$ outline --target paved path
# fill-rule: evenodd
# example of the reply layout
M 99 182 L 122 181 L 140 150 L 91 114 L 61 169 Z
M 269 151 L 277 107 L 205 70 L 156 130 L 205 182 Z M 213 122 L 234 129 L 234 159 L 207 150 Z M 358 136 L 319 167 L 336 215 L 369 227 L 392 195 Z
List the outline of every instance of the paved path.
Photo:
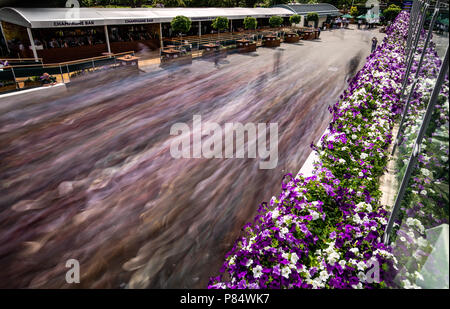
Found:
M 282 175 L 288 172 L 297 173 L 310 152 L 309 144 L 320 137 L 331 119 L 327 107 L 334 103 L 346 85 L 346 79 L 362 65 L 370 50 L 372 35 L 382 36 L 377 32 L 350 30 L 322 31 L 321 40 L 281 46 L 280 66 L 273 65 L 277 50 L 259 48 L 256 54 L 231 55 L 217 63 L 206 59 L 194 60 L 193 65 L 171 70 L 161 70 L 155 65 L 144 68 L 149 73 L 116 82 L 94 87 L 99 81 L 85 84 L 86 90 L 56 99 L 37 100 L 21 103 L 20 109 L 10 105 L 0 115 L 0 287 L 69 287 L 65 282 L 66 260 L 73 258 L 80 260 L 81 274 L 80 287 L 121 287 L 182 288 L 205 287 L 209 277 L 217 274 L 227 252 L 238 236 L 243 225 L 254 217 L 258 204 L 278 194 Z M 278 166 L 271 170 L 259 170 L 259 159 L 172 159 L 168 149 L 174 138 L 169 134 L 172 124 L 183 122 L 192 127 L 193 115 L 201 115 L 203 122 L 279 123 Z

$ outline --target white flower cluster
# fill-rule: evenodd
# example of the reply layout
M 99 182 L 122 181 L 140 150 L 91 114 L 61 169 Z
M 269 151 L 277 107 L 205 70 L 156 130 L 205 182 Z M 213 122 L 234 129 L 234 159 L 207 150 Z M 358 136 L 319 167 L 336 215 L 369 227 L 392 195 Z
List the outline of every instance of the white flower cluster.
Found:
M 361 202 L 356 205 L 355 210 L 357 212 L 365 211 L 369 212 L 373 212 L 371 211 L 373 210 L 371 205 L 367 203 L 363 202 Z
M 422 234 L 425 232 L 425 229 L 421 222 L 417 219 L 409 217 L 406 221 L 407 226 L 412 227 L 413 227 L 417 230 Z

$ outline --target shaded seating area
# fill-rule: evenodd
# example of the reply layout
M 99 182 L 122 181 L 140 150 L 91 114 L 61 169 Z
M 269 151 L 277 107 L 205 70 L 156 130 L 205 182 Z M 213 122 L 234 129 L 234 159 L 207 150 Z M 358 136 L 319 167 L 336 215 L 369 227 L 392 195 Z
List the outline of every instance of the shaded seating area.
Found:
M 41 86 L 45 84 L 45 80 L 56 80 L 56 78 L 63 82 L 67 82 L 74 78 L 84 75 L 88 73 L 109 68 L 116 68 L 121 66 L 120 60 L 122 56 L 130 55 L 134 55 L 134 51 L 124 52 L 125 53 L 112 54 L 80 60 L 51 64 L 19 62 L 22 59 L 9 59 L 14 65 L 10 64 L 0 69 L 0 93 Z

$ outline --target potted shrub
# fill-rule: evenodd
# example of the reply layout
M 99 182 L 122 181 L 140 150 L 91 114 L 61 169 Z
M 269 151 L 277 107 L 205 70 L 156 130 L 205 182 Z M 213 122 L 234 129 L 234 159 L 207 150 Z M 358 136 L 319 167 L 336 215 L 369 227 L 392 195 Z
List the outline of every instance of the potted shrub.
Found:
M 177 33 L 181 42 L 181 38 L 183 33 L 187 33 L 191 28 L 192 23 L 190 19 L 186 16 L 178 15 L 171 21 L 171 27 L 173 31 L 173 32 Z
M 217 30 L 218 38 L 219 36 L 221 31 L 227 30 L 228 29 L 229 21 L 227 17 L 219 16 L 214 19 L 212 23 L 212 27 L 216 30 Z
M 270 16 L 269 23 L 272 28 L 279 28 L 283 22 L 283 21 L 282 17 L 278 16 L 272 16 L 271 18 Z
M 280 38 L 276 35 L 264 35 L 263 40 L 263 46 L 268 47 L 275 47 L 280 46 Z M 272 28 L 279 28 L 283 22 L 283 19 L 279 16 L 273 16 L 269 19 L 269 23 Z
M 171 22 L 171 27 L 174 32 L 181 36 L 181 34 L 186 33 L 190 30 L 191 26 L 191 21 L 188 17 L 180 15 L 175 17 L 174 17 Z
M 14 90 L 16 90 L 16 86 L 15 82 L 10 80 L 5 80 L 7 81 L 0 81 L 0 92 L 6 92 Z
M 236 43 L 238 49 L 240 53 L 257 51 L 256 50 L 256 44 L 257 43 L 252 40 L 246 39 L 240 39 L 242 40 L 237 40 Z M 257 26 L 257 22 L 256 18 L 252 17 L 246 17 L 243 22 L 244 24 L 244 28 L 247 30 L 255 30 Z
M 314 22 L 314 28 L 317 28 L 318 26 L 319 16 L 317 12 L 311 12 L 307 14 L 306 19 L 306 20 L 309 26 L 309 22 L 312 21 Z M 318 31 L 313 31 L 309 33 L 308 39 L 310 39 L 318 38 Z
M 179 64 L 188 64 L 192 63 L 192 55 L 189 53 L 188 55 L 184 50 L 174 49 L 161 49 L 161 66 L 174 63 Z M 191 24 L 192 24 L 191 20 L 187 17 L 182 15 L 178 15 L 172 19 L 171 23 L 171 27 L 173 31 L 179 35 L 181 40 L 181 35 L 188 32 L 191 28 Z
M 311 12 L 307 14 L 306 19 L 307 23 L 312 22 L 310 21 L 314 22 L 314 27 L 317 28 L 318 26 L 319 17 L 317 12 Z
M 295 15 L 290 16 L 289 20 L 291 25 L 291 27 L 295 24 L 299 24 L 301 21 L 301 16 L 297 14 L 293 14 Z
M 42 82 L 41 83 L 40 77 L 36 76 L 29 78 L 26 79 L 24 83 L 24 88 L 28 88 L 41 86 Z
M 288 31 L 290 32 L 285 33 L 284 40 L 284 42 L 289 43 L 294 43 L 298 42 L 300 38 L 298 34 L 297 33 L 293 31 Z M 292 28 L 294 24 L 299 24 L 301 20 L 301 16 L 296 14 L 293 14 L 289 19 L 289 21 L 291 25 Z

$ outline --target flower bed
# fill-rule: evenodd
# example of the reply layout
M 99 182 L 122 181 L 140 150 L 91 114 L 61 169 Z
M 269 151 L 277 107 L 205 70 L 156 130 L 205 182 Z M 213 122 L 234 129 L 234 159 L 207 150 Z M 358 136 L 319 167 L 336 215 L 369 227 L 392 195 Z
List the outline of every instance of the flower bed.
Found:
M 323 136 L 320 148 L 313 146 L 318 153 L 320 159 L 315 168 L 315 175 L 309 177 L 285 175 L 280 196 L 272 199 L 268 205 L 263 202 L 253 224 L 248 224 L 244 227 L 245 235 L 237 241 L 229 253 L 218 277 L 211 278 L 208 288 L 365 288 L 384 287 L 390 279 L 389 267 L 395 263 L 395 259 L 382 242 L 381 236 L 387 223 L 387 211 L 380 204 L 379 177 L 384 173 L 394 120 L 400 111 L 399 96 L 404 68 L 404 47 L 408 25 L 408 13 L 402 12 L 387 32 L 386 38 L 368 59 L 364 67 L 354 78 L 340 100 L 329 110 L 334 114 L 328 133 Z

